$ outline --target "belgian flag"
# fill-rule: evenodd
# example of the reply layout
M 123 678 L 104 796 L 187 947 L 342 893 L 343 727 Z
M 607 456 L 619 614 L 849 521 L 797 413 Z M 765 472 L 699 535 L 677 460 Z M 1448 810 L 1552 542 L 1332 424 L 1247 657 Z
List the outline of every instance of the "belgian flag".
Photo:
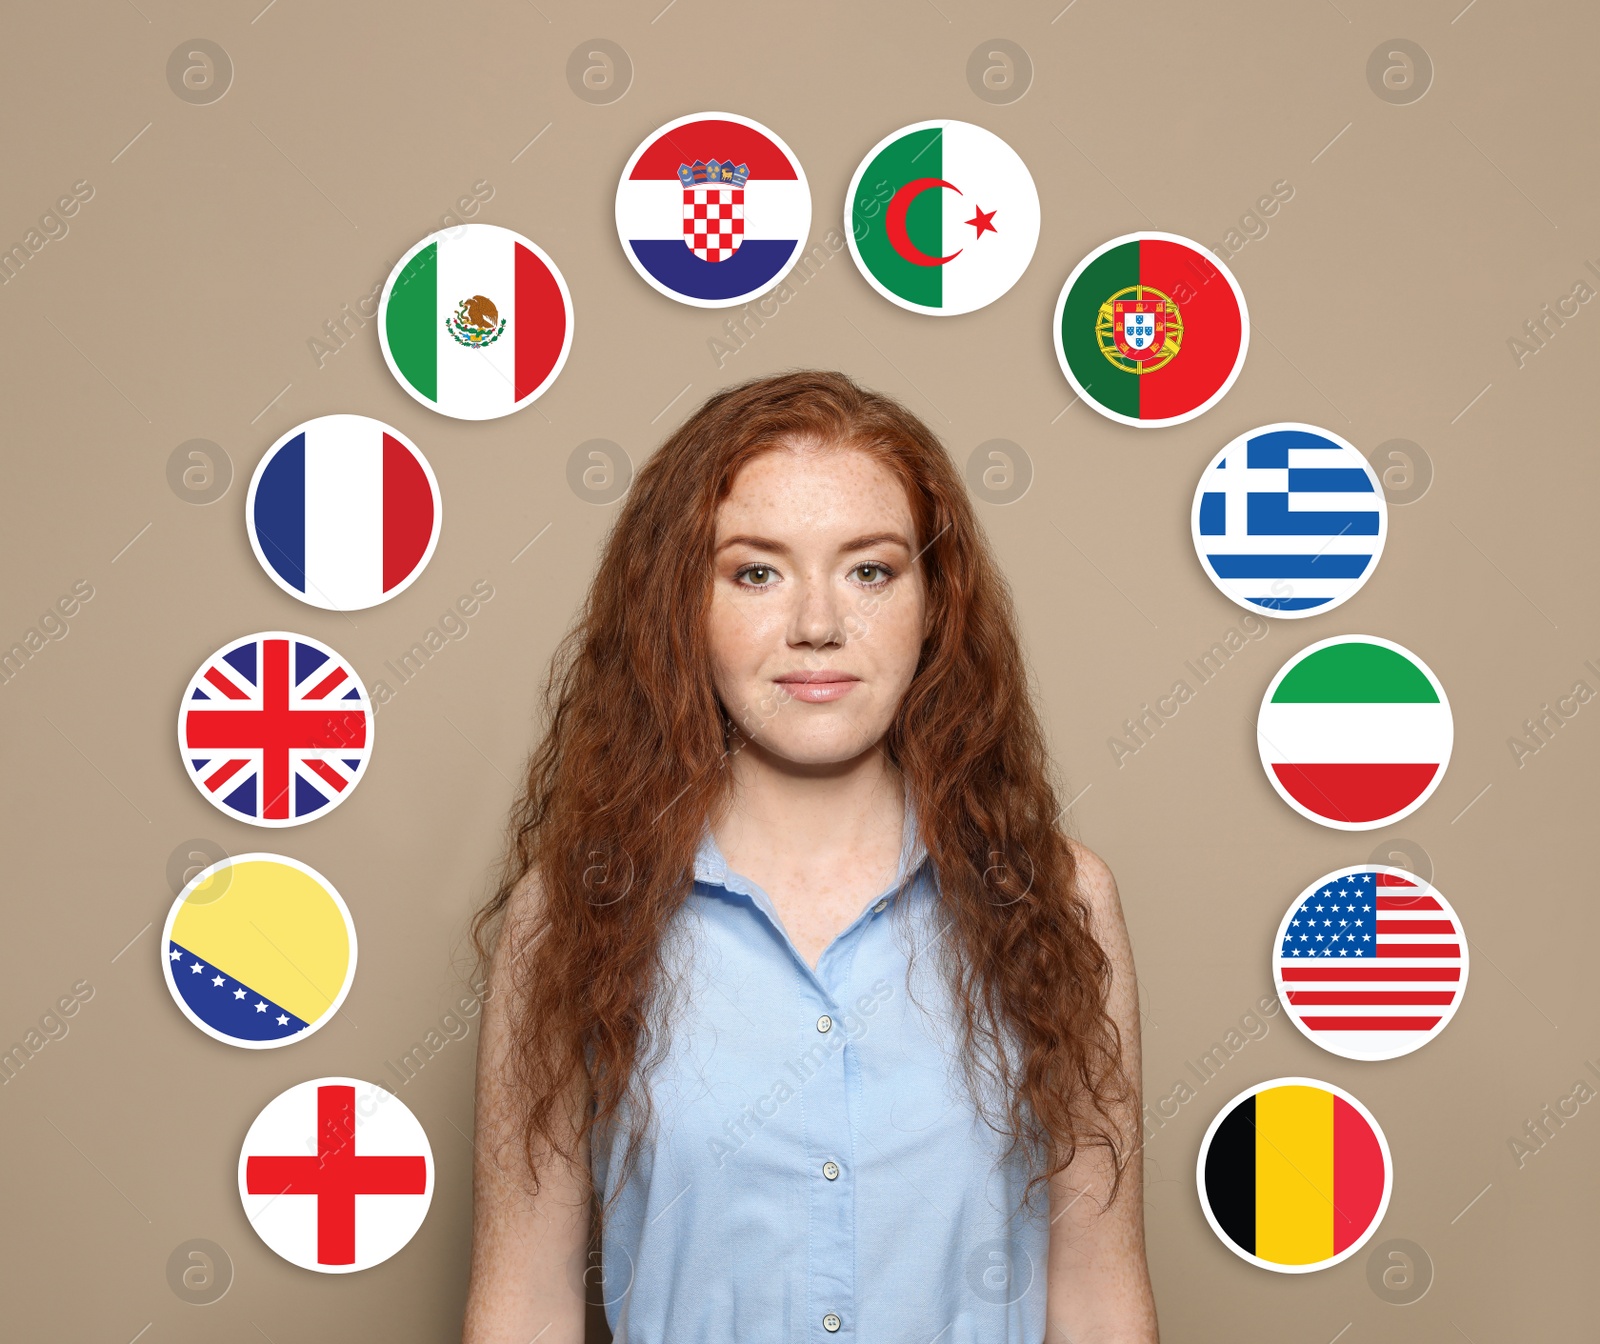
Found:
M 1357 1247 L 1375 1227 L 1386 1201 L 1391 1172 L 1379 1130 L 1359 1109 L 1324 1085 L 1297 1082 L 1266 1085 L 1238 1100 L 1216 1125 L 1202 1158 L 1202 1194 L 1218 1228 L 1242 1252 L 1274 1267 L 1314 1269 Z

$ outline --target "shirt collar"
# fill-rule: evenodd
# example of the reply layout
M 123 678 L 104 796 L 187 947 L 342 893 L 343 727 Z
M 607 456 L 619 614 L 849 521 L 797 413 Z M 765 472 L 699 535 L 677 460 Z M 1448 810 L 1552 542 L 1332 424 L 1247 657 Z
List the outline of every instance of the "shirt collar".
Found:
M 694 861 L 694 875 L 696 880 L 753 896 L 743 878 L 731 870 L 714 837 L 708 819 L 704 826 Z M 895 881 L 896 887 L 919 869 L 928 856 L 915 811 L 908 800 L 903 824 L 901 853 Z

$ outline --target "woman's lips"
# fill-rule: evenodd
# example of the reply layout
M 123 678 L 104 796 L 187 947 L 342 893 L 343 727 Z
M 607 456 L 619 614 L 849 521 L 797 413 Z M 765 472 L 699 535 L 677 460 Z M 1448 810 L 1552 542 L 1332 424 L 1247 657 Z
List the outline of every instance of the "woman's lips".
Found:
M 775 680 L 795 699 L 809 703 L 824 703 L 839 700 L 848 694 L 859 683 L 858 679 L 846 674 L 830 673 L 798 674 L 791 677 L 781 677 Z

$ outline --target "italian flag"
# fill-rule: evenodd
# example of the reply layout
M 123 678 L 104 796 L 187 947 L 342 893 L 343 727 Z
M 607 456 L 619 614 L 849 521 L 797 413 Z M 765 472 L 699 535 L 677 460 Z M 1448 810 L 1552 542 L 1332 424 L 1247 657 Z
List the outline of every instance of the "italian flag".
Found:
M 572 343 L 573 314 L 570 295 L 562 275 L 541 248 L 510 230 L 490 225 L 464 225 L 434 233 L 413 248 L 392 272 L 383 294 L 380 333 L 385 359 L 404 388 L 425 405 L 454 418 L 476 420 L 496 418 L 523 407 L 541 394 L 559 373 Z M 479 343 L 463 339 L 453 322 L 465 303 L 480 322 L 493 319 Z
M 1348 830 L 1372 829 L 1400 819 L 1419 807 L 1438 785 L 1448 762 L 1453 742 L 1453 718 L 1441 683 L 1420 659 L 1400 646 L 1374 637 L 1345 636 L 1311 645 L 1282 668 L 1270 685 L 1258 717 L 1258 749 L 1269 778 L 1281 796 L 1303 815 L 1326 826 Z
M 952 316 L 982 308 L 1007 292 L 1026 270 L 1036 246 L 1040 224 L 1039 200 L 1032 177 L 1022 159 L 1003 140 L 981 127 L 958 121 L 933 121 L 901 129 L 878 144 L 859 165 L 846 200 L 847 236 L 858 266 L 876 290 L 902 307 L 924 313 Z
M 1248 343 L 1248 315 L 1233 275 L 1206 249 L 1187 239 L 1164 233 L 1141 233 L 1115 239 L 1092 252 L 1074 271 L 1062 292 L 1056 316 L 1057 355 L 1064 371 L 1080 397 L 1111 418 L 1140 427 L 1176 423 L 1200 414 L 1222 396 L 1238 375 Z M 1170 359 L 1143 372 L 1107 356 L 1113 297 L 1141 299 L 1146 288 L 1171 300 L 1176 309 L 1176 330 L 1170 316 L 1165 345 L 1177 347 Z

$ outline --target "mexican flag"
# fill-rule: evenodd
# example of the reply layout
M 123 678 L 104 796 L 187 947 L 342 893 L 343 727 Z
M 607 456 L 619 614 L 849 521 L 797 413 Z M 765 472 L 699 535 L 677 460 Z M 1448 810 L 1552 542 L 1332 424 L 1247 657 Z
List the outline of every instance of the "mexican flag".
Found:
M 1302 815 L 1329 827 L 1347 830 L 1372 829 L 1400 819 L 1418 808 L 1436 788 L 1449 761 L 1453 740 L 1453 719 L 1442 685 L 1422 661 L 1403 647 L 1374 637 L 1346 636 L 1315 643 L 1284 665 L 1269 687 L 1258 716 L 1258 749 L 1270 781 L 1281 796 Z
M 860 271 L 880 294 L 910 311 L 940 315 L 962 314 L 985 306 L 1005 294 L 1026 271 L 1039 237 L 1040 205 L 1033 179 L 1020 157 L 1000 138 L 973 124 L 947 120 L 924 122 L 893 133 L 870 151 L 857 169 L 848 191 L 845 218 L 849 246 Z
M 1058 299 L 1054 330 L 1057 359 L 1076 392 L 1090 406 L 1113 420 L 1143 427 L 1179 423 L 1195 417 L 1219 400 L 1239 374 L 1248 344 L 1248 315 L 1241 290 L 1224 264 L 1202 246 L 1176 235 L 1146 232 L 1113 239 L 1089 254 L 1072 272 Z
M 499 226 L 474 224 L 439 231 L 412 248 L 391 273 L 382 297 L 379 331 L 385 360 L 404 388 L 420 402 L 453 418 L 479 420 L 504 416 L 536 399 L 557 376 L 571 347 L 573 309 L 565 281 L 549 257 L 531 241 Z

